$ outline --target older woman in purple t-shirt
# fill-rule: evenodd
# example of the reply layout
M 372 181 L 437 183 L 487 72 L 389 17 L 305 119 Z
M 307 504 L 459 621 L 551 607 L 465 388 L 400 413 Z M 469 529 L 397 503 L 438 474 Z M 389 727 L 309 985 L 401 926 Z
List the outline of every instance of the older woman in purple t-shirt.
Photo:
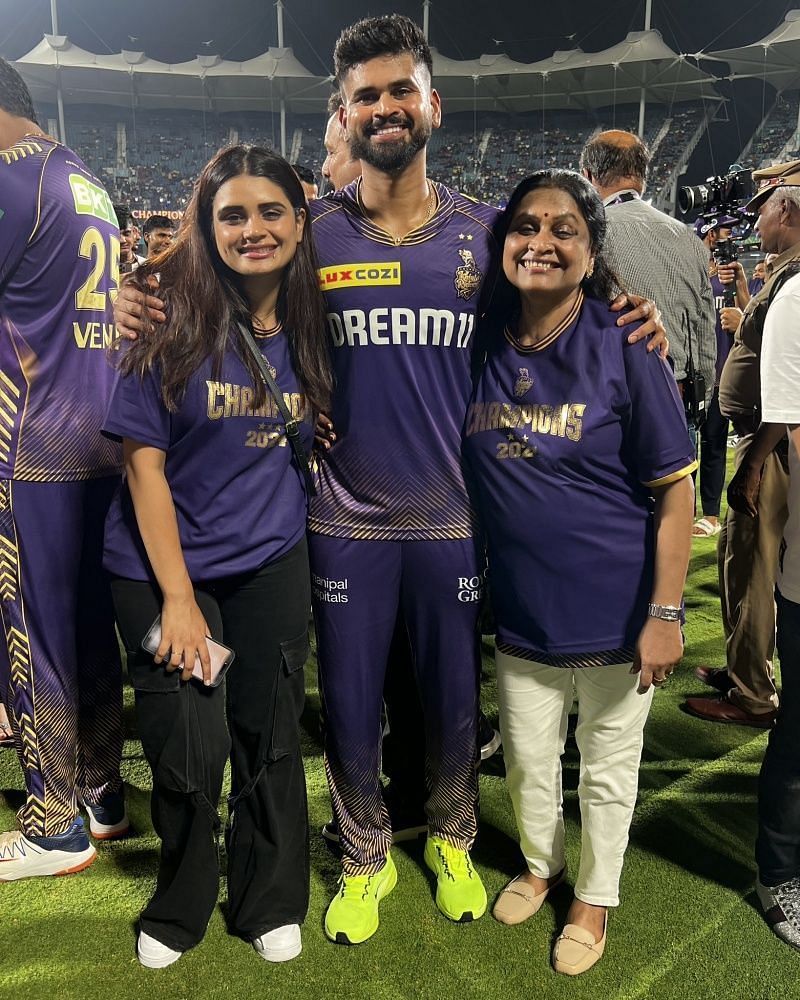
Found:
M 581 756 L 579 787 L 582 827 L 581 860 L 567 921 L 552 953 L 555 970 L 574 976 L 591 967 L 604 953 L 608 908 L 618 905 L 619 879 L 636 793 L 643 732 L 654 685 L 662 684 L 682 655 L 681 599 L 689 555 L 693 497 L 691 474 L 696 465 L 674 379 L 666 363 L 642 343 L 631 344 L 608 306 L 614 280 L 601 254 L 606 225 L 603 207 L 589 182 L 571 171 L 545 169 L 518 185 L 500 222 L 503 270 L 491 309 L 486 359 L 465 423 L 465 449 L 474 471 L 488 545 L 490 584 L 497 625 L 497 678 L 507 779 L 527 868 L 502 891 L 492 912 L 501 923 L 519 923 L 533 915 L 566 874 L 560 764 L 573 697 L 578 697 L 577 741 Z
M 298 955 L 309 890 L 308 825 L 298 723 L 303 703 L 310 586 L 305 536 L 307 467 L 301 450 L 312 442 L 314 412 L 327 405 L 331 385 L 315 256 L 307 230 L 307 204 L 297 176 L 283 158 L 258 147 L 237 146 L 221 150 L 203 170 L 174 245 L 139 267 L 132 280 L 143 292 L 158 273 L 165 311 L 157 331 L 152 326 L 123 354 L 104 432 L 122 438 L 127 478 L 106 523 L 105 565 L 111 573 L 119 629 L 126 647 L 142 746 L 153 773 L 152 816 L 162 849 L 156 889 L 141 915 L 137 949 L 140 963 L 151 968 L 166 967 L 202 940 L 218 896 L 218 805 L 226 759 L 232 761 L 228 830 L 228 925 L 268 961 L 286 961 Z M 227 645 L 235 655 L 224 686 L 213 686 L 207 636 Z M 161 623 L 155 656 L 143 650 L 142 642 L 158 615 Z M 285 416 L 300 425 L 300 447 L 289 446 Z

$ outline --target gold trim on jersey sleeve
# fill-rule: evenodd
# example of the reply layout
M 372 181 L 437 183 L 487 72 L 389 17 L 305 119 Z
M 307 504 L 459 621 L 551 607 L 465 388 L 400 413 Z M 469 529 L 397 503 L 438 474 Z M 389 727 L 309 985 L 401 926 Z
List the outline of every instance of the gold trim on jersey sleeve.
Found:
M 699 462 L 695 459 L 691 464 L 675 472 L 668 475 L 652 481 L 647 481 L 642 484 L 648 487 L 658 487 L 668 485 L 686 477 L 694 472 L 699 466 Z
M 53 152 L 58 147 L 52 146 L 47 152 L 41 166 L 37 194 L 37 202 L 36 217 L 33 229 L 27 241 L 29 244 L 38 230 L 41 221 L 42 199 L 42 192 L 45 172 L 49 159 Z

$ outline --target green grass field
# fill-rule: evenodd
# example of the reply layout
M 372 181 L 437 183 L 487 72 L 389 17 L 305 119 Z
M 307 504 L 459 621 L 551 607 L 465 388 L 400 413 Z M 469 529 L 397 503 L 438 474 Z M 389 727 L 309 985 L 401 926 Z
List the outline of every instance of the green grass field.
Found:
M 513 929 L 498 924 L 489 915 L 470 925 L 452 925 L 435 910 L 431 881 L 422 862 L 422 842 L 393 849 L 399 873 L 398 886 L 382 905 L 380 930 L 369 943 L 352 949 L 330 944 L 324 937 L 321 918 L 338 876 L 338 862 L 317 832 L 330 813 L 318 738 L 315 664 L 307 665 L 308 697 L 304 733 L 312 832 L 311 908 L 304 928 L 304 951 L 298 959 L 281 967 L 262 962 L 248 944 L 228 936 L 219 907 L 203 943 L 168 970 L 142 970 L 134 955 L 134 920 L 153 888 L 158 846 L 149 819 L 149 773 L 137 741 L 130 691 L 126 691 L 128 733 L 123 768 L 134 835 L 126 841 L 99 847 L 99 859 L 83 875 L 0 885 L 0 997 L 24 1000 L 132 1000 L 142 998 L 368 998 L 372 1000 L 442 1000 L 562 998 L 612 1000 L 792 1000 L 800 997 L 800 956 L 774 938 L 760 917 L 753 892 L 757 775 L 767 736 L 759 730 L 707 724 L 680 712 L 682 696 L 703 689 L 691 674 L 695 665 L 723 663 L 715 562 L 715 539 L 695 541 L 687 594 L 687 654 L 679 671 L 656 696 L 646 732 L 640 791 L 622 883 L 622 906 L 610 916 L 607 952 L 599 966 L 577 980 L 556 975 L 549 966 L 550 946 L 569 905 L 569 890 L 560 889 L 533 920 Z M 481 777 L 481 827 L 474 854 L 491 899 L 521 866 L 500 754 L 489 761 Z M 13 752 L 0 753 L 0 829 L 10 829 L 21 800 L 21 774 Z M 568 750 L 565 765 L 569 866 L 578 870 L 577 757 L 574 746 Z M 482 703 L 490 716 L 497 717 L 491 652 L 487 644 Z

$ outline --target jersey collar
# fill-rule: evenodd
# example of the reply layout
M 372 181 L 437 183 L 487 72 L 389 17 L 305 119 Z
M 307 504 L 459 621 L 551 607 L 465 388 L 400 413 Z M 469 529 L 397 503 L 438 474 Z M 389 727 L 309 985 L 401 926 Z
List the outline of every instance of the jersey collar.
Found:
M 343 193 L 342 204 L 355 228 L 365 237 L 373 241 L 389 246 L 410 246 L 425 242 L 437 235 L 445 226 L 452 216 L 455 209 L 455 202 L 451 191 L 443 185 L 429 179 L 437 199 L 437 206 L 431 218 L 421 226 L 407 234 L 402 240 L 398 241 L 389 233 L 373 223 L 367 216 L 363 208 L 361 197 L 362 181 L 360 177 L 354 184 L 347 187 Z

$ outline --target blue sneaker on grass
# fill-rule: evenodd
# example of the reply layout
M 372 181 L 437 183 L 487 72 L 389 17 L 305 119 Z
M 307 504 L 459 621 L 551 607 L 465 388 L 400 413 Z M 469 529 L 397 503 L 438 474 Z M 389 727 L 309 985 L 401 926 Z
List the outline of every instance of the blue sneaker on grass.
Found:
M 83 805 L 88 815 L 91 836 L 98 840 L 108 840 L 124 838 L 128 833 L 130 826 L 122 791 L 106 793 L 99 804 L 94 805 L 84 802 Z

